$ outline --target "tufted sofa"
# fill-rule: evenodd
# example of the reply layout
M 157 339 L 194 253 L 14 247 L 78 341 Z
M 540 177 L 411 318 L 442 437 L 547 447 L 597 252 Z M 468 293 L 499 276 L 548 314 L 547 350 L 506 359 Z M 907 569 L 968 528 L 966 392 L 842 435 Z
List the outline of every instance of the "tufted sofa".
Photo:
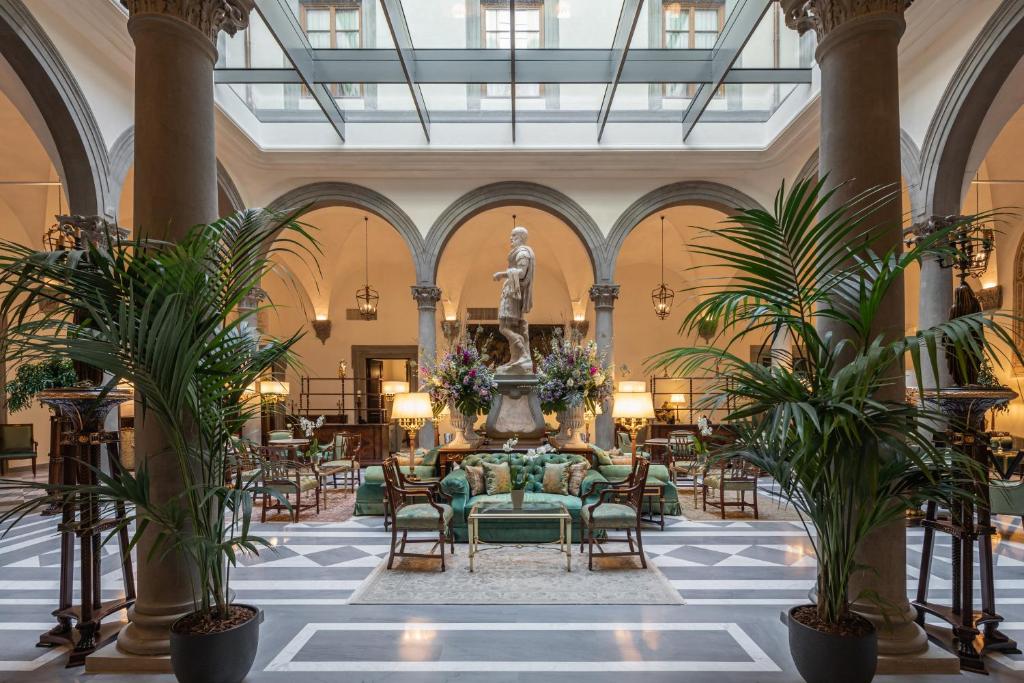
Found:
M 583 505 L 597 502 L 598 490 L 608 481 L 599 471 L 592 469 L 588 470 L 581 485 L 580 496 L 552 494 L 543 492 L 542 482 L 545 463 L 574 463 L 588 461 L 586 457 L 574 454 L 550 453 L 541 454 L 529 461 L 524 454 L 502 454 L 474 454 L 466 456 L 462 462 L 462 466 L 478 464 L 482 461 L 497 463 L 511 461 L 512 468 L 527 467 L 529 480 L 526 487 L 526 499 L 558 501 L 564 504 L 573 519 L 573 541 L 578 543 L 580 536 L 579 513 Z M 494 495 L 480 494 L 472 497 L 465 472 L 462 468 L 455 470 L 442 480 L 441 489 L 452 498 L 454 532 L 457 540 L 465 542 L 468 538 L 467 518 L 474 504 L 487 501 L 509 501 L 511 496 L 507 493 Z M 527 542 L 550 541 L 557 535 L 554 523 L 550 520 L 509 520 L 497 525 L 486 525 L 481 522 L 481 536 L 483 540 L 499 542 Z
M 670 474 L 667 466 L 660 464 L 651 464 L 648 471 L 647 482 L 661 484 L 664 488 L 665 504 L 665 515 L 677 515 L 681 513 L 677 489 Z M 615 464 L 609 453 L 595 446 L 591 446 L 594 456 L 594 462 L 598 470 L 607 481 L 617 483 L 624 481 L 630 474 L 632 466 L 628 464 Z M 651 499 L 645 499 L 644 507 L 646 513 L 650 513 Z M 641 452 L 641 458 L 646 455 Z

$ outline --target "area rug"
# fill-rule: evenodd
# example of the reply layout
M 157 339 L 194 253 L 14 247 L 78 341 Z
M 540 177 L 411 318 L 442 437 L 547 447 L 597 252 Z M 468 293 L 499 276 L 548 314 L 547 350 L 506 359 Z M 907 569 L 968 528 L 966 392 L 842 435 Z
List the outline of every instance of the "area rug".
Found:
M 439 561 L 416 558 L 396 558 L 394 570 L 386 570 L 386 561 L 381 563 L 351 596 L 349 604 L 610 604 L 676 605 L 685 603 L 659 569 L 648 560 L 648 569 L 642 569 L 637 557 L 602 558 L 595 552 L 595 571 L 587 571 L 587 554 L 580 554 L 578 545 L 573 546 L 572 571 L 566 572 L 564 555 L 554 546 L 496 547 L 488 546 L 475 557 L 475 572 L 468 572 L 468 550 L 466 544 L 456 544 L 456 556 L 446 555 L 447 571 L 440 572 Z M 622 550 L 615 544 L 609 544 L 607 551 Z M 428 545 L 419 544 L 418 552 L 423 552 Z
M 764 495 L 758 495 L 758 519 L 766 521 L 798 521 L 799 517 L 794 508 L 777 498 Z M 702 510 L 702 500 L 699 494 L 695 506 L 691 490 L 682 486 L 678 495 L 681 511 L 681 516 L 689 520 L 700 521 L 722 520 L 721 512 L 716 508 L 708 507 L 707 511 Z M 739 509 L 727 508 L 725 520 L 754 520 L 753 511 L 749 508 L 742 513 Z M 728 493 L 727 501 L 734 500 L 735 493 Z
M 327 501 L 325 506 L 322 500 L 319 514 L 315 508 L 303 509 L 299 516 L 299 522 L 338 522 L 345 521 L 352 517 L 355 504 L 355 494 L 349 490 L 329 488 L 326 495 Z M 285 510 L 275 510 L 271 508 L 268 512 L 266 523 L 275 522 L 291 523 L 293 520 L 290 512 Z M 259 522 L 262 511 L 258 499 L 253 511 L 252 519 Z

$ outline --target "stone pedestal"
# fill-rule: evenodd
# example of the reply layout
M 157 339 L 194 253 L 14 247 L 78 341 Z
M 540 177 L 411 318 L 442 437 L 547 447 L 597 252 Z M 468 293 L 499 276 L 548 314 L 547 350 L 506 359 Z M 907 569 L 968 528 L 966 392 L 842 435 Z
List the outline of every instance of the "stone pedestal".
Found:
M 500 375 L 496 377 L 497 393 L 493 400 L 486 422 L 486 435 L 492 442 L 504 441 L 516 436 L 524 446 L 529 441 L 542 441 L 545 435 L 546 427 L 540 404 L 538 379 L 536 375 Z

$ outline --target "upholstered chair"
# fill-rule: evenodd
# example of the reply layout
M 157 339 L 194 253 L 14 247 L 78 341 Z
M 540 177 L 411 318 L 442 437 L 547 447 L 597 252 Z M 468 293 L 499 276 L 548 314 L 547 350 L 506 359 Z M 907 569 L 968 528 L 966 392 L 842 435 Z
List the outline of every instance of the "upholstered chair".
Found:
M 261 447 L 257 450 L 262 469 L 261 477 L 263 486 L 261 521 L 265 522 L 268 509 L 281 510 L 290 508 L 293 523 L 297 522 L 301 511 L 315 507 L 316 514 L 320 513 L 321 479 L 315 464 L 295 461 L 283 457 L 272 449 Z M 295 497 L 295 503 L 291 503 L 290 495 Z M 310 493 L 313 497 L 313 502 L 308 502 Z M 277 493 L 277 497 L 273 496 L 271 492 Z
M 34 440 L 33 424 L 1 424 L 0 429 L 0 475 L 5 474 L 8 461 L 21 460 L 31 460 L 33 478 L 36 474 L 37 452 L 38 443 Z
M 454 537 L 452 533 L 452 523 L 453 511 L 451 505 L 444 501 L 446 497 L 440 490 L 438 483 L 409 486 L 404 483 L 398 470 L 398 459 L 392 456 L 383 462 L 382 467 L 387 493 L 387 503 L 392 521 L 391 526 L 392 536 L 387 568 L 392 570 L 395 557 L 439 558 L 442 572 L 446 570 L 445 557 L 445 540 L 451 544 L 451 551 L 454 555 Z M 406 552 L 406 546 L 410 543 L 436 543 L 440 554 Z M 437 538 L 408 538 L 409 531 L 418 532 L 437 532 Z M 401 531 L 401 540 L 397 537 Z
M 584 506 L 581 512 L 581 520 L 586 542 L 589 547 L 588 569 L 593 570 L 593 562 L 595 533 L 607 532 L 613 530 L 623 530 L 626 534 L 624 538 L 606 538 L 604 542 L 626 542 L 629 548 L 629 552 L 605 552 L 599 547 L 601 556 L 638 556 L 642 567 L 646 569 L 646 558 L 643 551 L 641 529 L 642 522 L 641 518 L 644 490 L 647 483 L 649 464 L 646 460 L 637 458 L 629 478 L 624 483 L 607 487 L 601 491 L 597 503 Z M 584 551 L 584 539 L 581 537 L 580 552 Z M 633 531 L 636 535 L 634 546 Z
M 354 492 L 356 487 L 361 484 L 361 466 L 356 458 L 361 447 L 361 437 L 355 434 L 340 432 L 335 434 L 332 444 L 321 452 L 318 468 L 324 485 L 329 479 L 336 489 L 338 486 L 338 476 L 342 477 L 343 483 L 347 483 L 349 490 Z
M 758 469 L 740 457 L 721 460 L 706 469 L 703 479 L 703 508 L 706 512 L 708 506 L 719 509 L 722 519 L 726 519 L 726 509 L 730 507 L 739 508 L 742 513 L 749 507 L 753 509 L 754 519 L 759 519 L 757 488 Z M 729 500 L 726 496 L 727 492 L 736 493 L 735 500 Z M 751 493 L 752 502 L 746 500 L 746 493 Z

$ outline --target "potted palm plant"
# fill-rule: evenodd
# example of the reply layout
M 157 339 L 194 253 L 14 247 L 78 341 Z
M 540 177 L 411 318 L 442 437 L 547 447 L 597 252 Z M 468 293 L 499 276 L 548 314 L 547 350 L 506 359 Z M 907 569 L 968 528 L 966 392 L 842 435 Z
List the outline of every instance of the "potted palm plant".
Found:
M 800 674 L 809 682 L 864 682 L 873 679 L 878 641 L 873 624 L 851 609 L 851 602 L 878 596 L 851 594 L 851 578 L 859 571 L 871 571 L 858 563 L 858 552 L 869 533 L 902 518 L 904 510 L 927 499 L 945 501 L 964 494 L 969 483 L 958 472 L 970 471 L 957 455 L 936 446 L 933 440 L 939 421 L 935 412 L 884 392 L 909 358 L 920 387 L 926 367 L 937 368 L 942 341 L 960 358 L 977 351 L 999 360 L 985 333 L 1009 350 L 1014 348 L 1010 335 L 993 314 L 975 313 L 903 338 L 878 333 L 886 321 L 879 319 L 880 304 L 889 292 L 902 287 L 902 273 L 913 264 L 947 249 L 950 228 L 919 240 L 904 250 L 874 251 L 879 241 L 871 219 L 881 205 L 898 199 L 898 189 L 874 189 L 831 212 L 824 209 L 835 190 L 823 191 L 823 181 L 805 181 L 778 192 L 773 211 L 747 210 L 733 216 L 691 248 L 708 259 L 715 275 L 699 278 L 701 298 L 682 323 L 682 331 L 701 333 L 713 319 L 719 327 L 716 345 L 670 349 L 650 360 L 650 368 L 688 375 L 706 374 L 716 378 L 714 406 L 736 405 L 725 420 L 736 436 L 734 444 L 720 447 L 713 457 L 743 457 L 778 480 L 782 494 L 800 514 L 817 558 L 817 604 L 796 606 L 789 613 L 790 650 Z M 788 337 L 795 352 L 781 351 L 770 368 L 729 351 L 752 343 L 770 345 L 780 334 Z M 728 278 L 717 277 L 723 267 L 734 274 Z M 823 331 L 822 320 L 840 324 Z
M 42 253 L 10 242 L 0 243 L 0 314 L 12 322 L 6 334 L 5 358 L 63 358 L 103 372 L 109 389 L 123 379 L 134 385 L 146 423 L 157 425 L 166 449 L 156 455 L 175 459 L 182 479 L 180 493 L 166 502 L 152 499 L 146 462 L 131 471 L 96 472 L 97 484 L 88 492 L 109 509 L 116 502 L 129 503 L 131 512 L 116 521 L 115 529 L 132 528 L 132 547 L 147 533 L 153 534 L 152 554 L 184 556 L 192 574 L 194 612 L 172 624 L 171 661 L 178 680 L 191 683 L 236 683 L 245 677 L 255 657 L 262 614 L 256 606 L 232 603 L 231 571 L 240 555 L 257 553 L 269 541 L 253 533 L 250 524 L 257 477 L 242 478 L 232 440 L 259 407 L 243 397 L 247 387 L 275 364 L 292 361 L 291 348 L 298 338 L 256 340 L 249 327 L 259 311 L 241 306 L 271 268 L 271 258 L 283 251 L 312 256 L 316 245 L 294 215 L 249 209 L 208 225 L 195 226 L 178 244 L 112 237 L 76 250 Z M 0 522 L 13 524 L 38 507 L 82 491 L 61 486 L 44 496 L 29 499 L 0 516 Z M 33 311 L 42 282 L 47 284 L 46 296 L 56 303 L 41 317 Z M 42 486 L 18 480 L 4 480 L 2 487 Z

